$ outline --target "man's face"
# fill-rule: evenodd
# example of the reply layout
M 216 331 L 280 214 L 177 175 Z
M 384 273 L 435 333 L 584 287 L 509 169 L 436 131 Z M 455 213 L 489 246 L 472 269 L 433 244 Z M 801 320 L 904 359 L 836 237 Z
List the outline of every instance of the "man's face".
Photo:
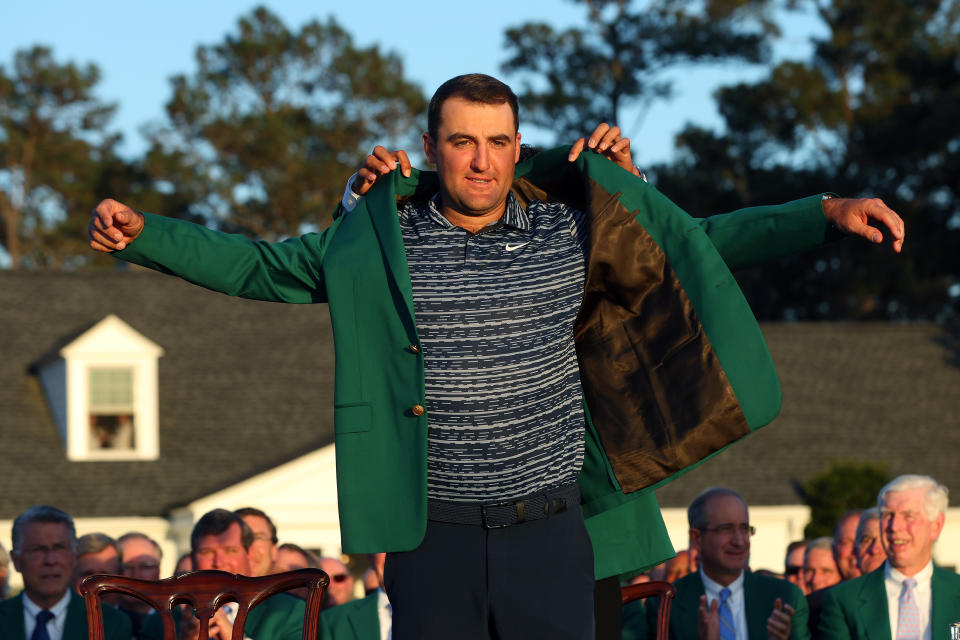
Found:
M 791 551 L 787 556 L 785 560 L 785 575 L 787 580 L 795 585 L 799 588 L 806 594 L 806 587 L 804 579 L 803 568 L 805 546 L 799 546 Z
M 269 525 L 263 517 L 252 515 L 242 516 L 243 521 L 252 529 L 254 536 L 254 540 L 250 550 L 252 576 L 260 576 L 267 575 L 276 558 L 277 549 L 272 537 Z
M 70 585 L 76 565 L 76 559 L 73 540 L 68 527 L 62 523 L 30 522 L 23 526 L 23 538 L 19 549 L 12 553 L 15 568 L 22 574 L 25 593 L 37 604 L 45 608 L 51 606 L 63 597 Z
M 326 593 L 327 606 L 334 606 L 346 603 L 352 599 L 353 595 L 354 579 L 347 569 L 346 565 L 338 560 L 331 558 L 322 558 L 320 568 L 329 575 L 330 580 L 328 589 Z
M 829 549 L 807 549 L 803 572 L 808 593 L 839 583 L 841 579 L 834 557 L 833 551 Z
M 160 575 L 160 558 L 156 548 L 150 541 L 137 537 L 130 537 L 121 544 L 121 567 L 122 575 L 133 578 L 149 580 L 158 580 Z
M 859 516 L 851 515 L 844 519 L 837 531 L 834 541 L 835 558 L 839 572 L 845 581 L 859 576 L 860 572 L 856 564 L 856 559 L 854 555 L 854 545 Z
M 436 164 L 441 186 L 442 206 L 464 216 L 475 217 L 502 211 L 511 185 L 520 150 L 520 134 L 515 130 L 513 113 L 508 103 L 490 104 L 471 102 L 459 97 L 446 99 L 441 108 L 436 141 L 428 133 L 423 136 L 424 148 L 428 160 Z
M 78 591 L 80 581 L 90 575 L 101 574 L 120 575 L 120 561 L 119 556 L 113 546 L 107 546 L 102 551 L 95 553 L 90 553 L 77 556 L 73 588 Z
M 309 567 L 308 559 L 298 552 L 293 549 L 278 549 L 275 562 L 272 567 L 272 572 L 275 573 L 297 570 Z
M 195 570 L 206 570 L 215 569 L 242 575 L 250 575 L 250 563 L 248 551 L 242 545 L 242 532 L 239 524 L 233 523 L 221 534 L 212 534 L 202 537 L 197 548 L 194 552 Z
M 854 550 L 860 572 L 866 574 L 880 567 L 886 559 L 886 555 L 881 538 L 879 520 L 874 517 L 865 522 Z
M 707 525 L 706 530 L 691 529 L 691 544 L 698 549 L 700 566 L 711 579 L 723 585 L 728 584 L 737 578 L 749 562 L 750 546 L 749 519 L 746 505 L 735 496 L 719 495 L 709 499 L 706 505 Z
M 944 515 L 940 514 L 932 521 L 928 520 L 924 508 L 925 489 L 912 489 L 886 493 L 884 504 L 880 508 L 883 546 L 891 565 L 898 570 L 908 576 L 916 575 L 930 560 L 933 546 L 941 531 L 944 523 Z

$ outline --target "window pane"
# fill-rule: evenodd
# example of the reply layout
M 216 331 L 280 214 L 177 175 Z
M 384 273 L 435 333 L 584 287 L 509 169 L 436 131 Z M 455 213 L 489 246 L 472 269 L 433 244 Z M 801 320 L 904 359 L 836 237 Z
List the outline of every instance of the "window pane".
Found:
M 90 368 L 89 373 L 90 405 L 91 410 L 115 408 L 125 408 L 132 409 L 133 401 L 133 372 L 131 368 Z

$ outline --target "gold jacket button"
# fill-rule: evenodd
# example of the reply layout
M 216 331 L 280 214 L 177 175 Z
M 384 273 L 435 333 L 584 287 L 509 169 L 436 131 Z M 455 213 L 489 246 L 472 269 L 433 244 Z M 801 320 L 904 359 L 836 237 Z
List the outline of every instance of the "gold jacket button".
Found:
M 417 354 L 419 353 L 419 349 L 417 345 L 416 344 L 412 344 L 408 346 L 408 350 L 413 354 Z
M 425 408 L 421 405 L 417 404 L 411 408 L 411 412 L 416 416 L 422 416 L 425 412 Z

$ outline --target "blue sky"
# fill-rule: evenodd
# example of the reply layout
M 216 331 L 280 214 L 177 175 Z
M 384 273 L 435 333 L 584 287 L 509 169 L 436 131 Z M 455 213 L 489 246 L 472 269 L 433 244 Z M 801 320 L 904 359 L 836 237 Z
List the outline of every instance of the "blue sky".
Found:
M 124 132 L 123 152 L 129 156 L 142 152 L 145 146 L 139 130 L 144 123 L 163 119 L 163 106 L 170 96 L 170 76 L 194 71 L 193 56 L 197 45 L 218 43 L 235 27 L 237 18 L 262 3 L 219 0 L 167 0 L 160 2 L 93 0 L 82 2 L 31 0 L 27 2 L 6 2 L 0 12 L 0 64 L 9 69 L 15 51 L 37 44 L 50 45 L 58 62 L 96 63 L 104 74 L 98 91 L 101 99 L 119 104 L 114 126 Z M 275 0 L 263 3 L 293 30 L 309 20 L 333 15 L 360 45 L 378 44 L 382 50 L 392 50 L 402 55 L 405 77 L 419 83 L 428 97 L 442 81 L 464 72 L 485 72 L 510 81 L 498 68 L 506 56 L 503 47 L 505 29 L 532 20 L 544 20 L 561 29 L 585 21 L 585 11 L 570 0 L 489 0 L 473 5 L 448 1 L 390 2 L 383 0 L 333 3 L 304 0 Z M 721 125 L 710 93 L 721 84 L 762 76 L 762 69 L 741 65 L 678 69 L 674 100 L 656 103 L 644 113 L 630 112 L 620 124 L 632 140 L 637 163 L 644 165 L 671 158 L 673 137 L 688 120 L 707 126 Z M 780 55 L 799 55 L 807 50 L 806 34 L 812 28 L 809 20 L 793 18 L 794 32 L 777 48 Z M 545 134 L 520 125 L 526 142 L 545 143 Z

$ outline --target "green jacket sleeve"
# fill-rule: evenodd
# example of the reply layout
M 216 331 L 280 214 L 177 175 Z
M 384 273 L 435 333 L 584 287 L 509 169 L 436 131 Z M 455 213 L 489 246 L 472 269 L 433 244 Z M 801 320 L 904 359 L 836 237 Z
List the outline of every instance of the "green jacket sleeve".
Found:
M 794 596 L 789 604 L 794 608 L 795 612 L 791 621 L 791 631 L 790 638 L 793 640 L 809 640 L 811 636 L 809 626 L 809 608 L 806 598 L 798 587 L 791 590 Z M 788 599 L 784 598 L 785 604 Z
M 145 226 L 139 237 L 126 248 L 113 254 L 117 258 L 162 272 L 179 276 L 198 285 L 230 295 L 260 300 L 297 303 L 326 302 L 322 266 L 324 254 L 340 222 L 336 221 L 321 233 L 310 234 L 276 243 L 255 241 L 241 235 L 218 232 L 190 222 L 145 213 Z
M 830 235 L 830 226 L 825 217 L 822 204 L 823 194 L 796 200 L 779 205 L 744 208 L 733 212 L 697 219 L 698 223 L 708 236 L 729 268 L 734 271 L 755 266 L 809 249 L 823 243 Z

